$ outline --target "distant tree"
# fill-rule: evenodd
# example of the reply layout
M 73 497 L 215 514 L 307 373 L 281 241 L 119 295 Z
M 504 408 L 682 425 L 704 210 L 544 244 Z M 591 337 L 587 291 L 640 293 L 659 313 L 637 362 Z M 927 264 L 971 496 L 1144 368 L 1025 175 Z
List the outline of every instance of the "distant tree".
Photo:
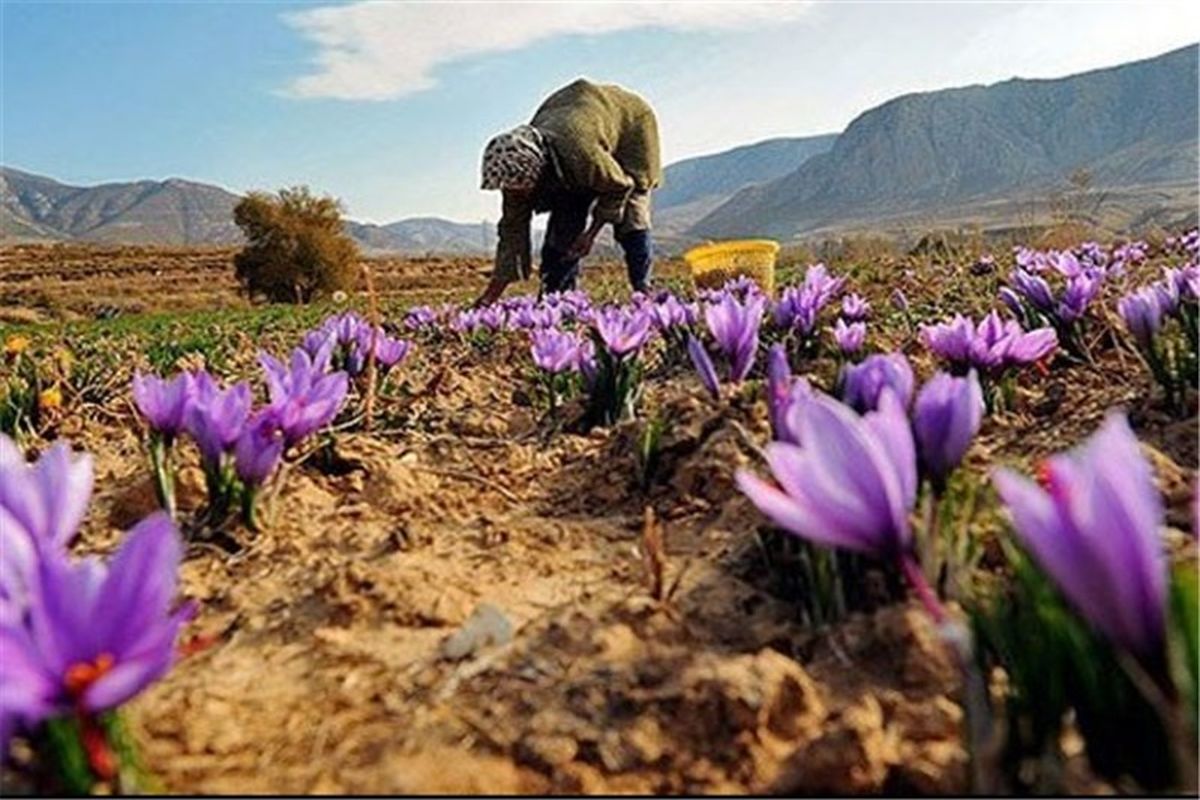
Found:
M 344 232 L 339 201 L 329 196 L 314 196 L 306 186 L 281 189 L 277 194 L 251 192 L 236 205 L 233 219 L 247 239 L 247 244 L 234 258 L 237 278 L 251 294 L 260 294 L 277 301 L 307 302 L 317 296 L 351 288 L 355 282 L 358 253 L 356 245 Z

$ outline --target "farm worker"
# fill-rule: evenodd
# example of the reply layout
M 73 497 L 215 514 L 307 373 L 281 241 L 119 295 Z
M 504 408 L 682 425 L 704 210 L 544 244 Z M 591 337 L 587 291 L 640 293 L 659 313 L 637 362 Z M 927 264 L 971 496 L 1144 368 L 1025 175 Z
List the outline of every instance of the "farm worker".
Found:
M 531 122 L 495 136 L 485 147 L 482 163 L 482 189 L 502 191 L 502 216 L 498 228 L 498 242 L 492 278 L 476 304 L 494 303 L 511 282 L 531 276 L 531 223 L 534 213 L 549 211 L 549 219 L 541 254 L 540 278 L 543 293 L 575 288 L 581 259 L 590 252 L 598 234 L 609 223 L 624 253 L 630 284 L 636 291 L 646 290 L 651 266 L 650 191 L 661 183 L 660 145 L 655 113 L 644 99 L 622 87 L 579 79 L 548 97 L 537 110 Z

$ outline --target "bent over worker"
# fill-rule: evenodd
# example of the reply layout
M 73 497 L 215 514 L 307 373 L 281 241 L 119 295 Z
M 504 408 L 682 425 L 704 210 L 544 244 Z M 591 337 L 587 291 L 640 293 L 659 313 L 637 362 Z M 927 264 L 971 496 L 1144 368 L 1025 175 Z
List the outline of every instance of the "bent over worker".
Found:
M 540 105 L 531 122 L 495 136 L 485 147 L 482 165 L 482 189 L 500 189 L 503 198 L 494 271 L 477 305 L 497 301 L 508 284 L 531 275 L 531 223 L 534 213 L 550 212 L 541 254 L 540 278 L 543 293 L 575 288 L 581 259 L 589 253 L 601 228 L 610 223 L 625 257 L 630 284 L 635 291 L 645 291 L 651 270 L 650 193 L 661 181 L 660 149 L 656 117 L 645 99 L 619 86 L 599 84 L 580 79 L 554 93 Z

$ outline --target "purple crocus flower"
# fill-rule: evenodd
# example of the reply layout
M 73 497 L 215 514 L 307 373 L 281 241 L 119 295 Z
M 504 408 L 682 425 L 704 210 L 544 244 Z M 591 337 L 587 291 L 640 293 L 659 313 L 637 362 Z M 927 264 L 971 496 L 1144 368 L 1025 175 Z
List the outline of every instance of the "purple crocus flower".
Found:
M 800 444 L 798 428 L 799 424 L 795 409 L 810 400 L 814 393 L 806 378 L 793 378 L 787 358 L 786 350 L 782 344 L 774 344 L 768 354 L 767 374 L 768 410 L 774 440 L 795 444 Z
M 411 341 L 387 337 L 383 337 L 377 340 L 375 351 L 377 365 L 383 370 L 389 370 L 405 360 L 411 352 L 413 345 Z
M 274 412 L 269 408 L 255 415 L 246 426 L 234 446 L 234 468 L 239 479 L 248 487 L 262 486 L 274 472 L 281 461 L 284 449 L 284 439 L 280 431 Z
M 437 313 L 431 306 L 416 306 L 409 309 L 404 318 L 404 324 L 407 329 L 411 331 L 415 331 L 430 327 L 436 324 L 438 317 Z
M 773 434 L 776 439 L 781 439 L 780 433 L 787 408 L 792 379 L 792 374 L 785 347 L 777 342 L 769 348 L 767 360 L 767 399 L 769 416 Z
M 845 355 L 852 355 L 860 351 L 864 345 L 867 331 L 865 322 L 853 322 L 848 324 L 842 319 L 838 319 L 833 329 L 834 339 L 840 351 Z
M 824 263 L 818 263 L 809 266 L 806 270 L 805 276 L 802 286 L 814 299 L 817 306 L 822 307 L 835 297 L 841 290 L 846 279 L 842 277 L 834 277 L 828 273 L 828 269 Z
M 85 515 L 92 494 L 94 470 L 92 457 L 86 454 L 76 455 L 65 442 L 57 442 L 47 449 L 34 464 L 26 463 L 16 445 L 6 436 L 0 433 L 0 527 L 15 529 L 19 526 L 41 550 L 64 551 L 75 535 Z M 1 557 L 9 557 L 6 551 Z
M 497 304 L 486 307 L 480 310 L 479 318 L 479 324 L 483 327 L 494 332 L 502 330 L 505 326 L 507 320 L 507 316 L 503 307 Z
M 1057 335 L 1053 328 L 1043 328 L 1025 332 L 1016 321 L 1003 319 L 993 310 L 977 326 L 969 319 L 957 314 L 950 322 L 923 326 L 920 335 L 921 340 L 933 353 L 949 362 L 953 371 L 963 375 L 972 366 L 989 376 L 1011 366 L 1020 366 L 1040 361 L 1057 347 Z
M 552 374 L 556 374 L 576 368 L 580 341 L 575 335 L 553 328 L 533 331 L 531 335 L 531 352 L 534 363 L 540 368 Z
M 800 287 L 787 287 L 782 291 L 780 299 L 774 306 L 773 317 L 776 326 L 785 329 L 794 329 L 806 337 L 814 332 L 820 308 L 813 294 Z
M 1080 274 L 1084 271 L 1084 267 L 1080 262 L 1077 256 L 1070 251 L 1051 251 L 1048 255 L 1051 266 L 1066 278 L 1070 278 Z M 1096 245 L 1097 249 L 1103 249 Z
M 1058 318 L 1064 322 L 1072 322 L 1083 316 L 1087 308 L 1098 293 L 1103 282 L 1102 275 L 1083 272 L 1068 279 L 1061 300 L 1057 303 L 1056 311 Z
M 597 331 L 610 353 L 618 358 L 622 358 L 641 349 L 647 342 L 652 332 L 651 320 L 646 314 L 628 311 L 620 308 L 609 308 L 598 311 L 595 315 L 593 322 Z
M 72 562 L 63 554 L 39 559 L 37 579 L 31 583 L 30 611 L 24 618 L 0 621 L 0 685 L 3 689 L 0 717 L 9 717 L 0 727 L 11 728 L 14 723 L 32 726 L 46 718 L 80 711 L 96 713 L 118 707 L 166 673 L 174 660 L 175 642 L 180 629 L 190 616 L 191 607 L 172 612 L 183 544 L 169 516 L 158 512 L 134 527 L 107 566 L 94 557 Z
M 687 342 L 687 349 L 692 362 L 696 369 L 704 386 L 714 399 L 718 399 L 720 395 L 720 383 L 712 361 L 703 344 L 695 337 L 689 335 Z
M 1126 295 L 1118 300 L 1117 309 L 1126 326 L 1140 347 L 1147 350 L 1153 346 L 1153 342 L 1161 327 L 1163 314 L 1160 299 L 1152 288 L 1144 288 Z
M 1175 285 L 1177 293 L 1181 301 L 1185 301 L 1195 304 L 1200 298 L 1200 263 L 1189 263 L 1175 270 L 1167 270 L 1167 276 Z
M 964 366 L 970 363 L 973 343 L 975 338 L 975 327 L 972 321 L 960 314 L 956 314 L 950 322 L 921 326 L 920 339 L 931 352 L 957 366 Z
M 983 391 L 973 369 L 965 378 L 939 372 L 922 387 L 914 403 L 912 424 L 921 466 L 937 490 L 944 485 L 946 478 L 958 466 L 979 429 L 984 411 Z
M 1154 657 L 1163 645 L 1165 633 L 1166 564 L 1158 535 L 1164 512 L 1150 465 L 1140 452 L 1138 443 L 1123 414 L 1112 412 L 1095 435 L 1076 451 L 1051 457 L 1044 466 L 1045 488 L 1005 468 L 997 471 L 993 480 L 1011 515 L 1018 536 L 1044 570 L 1052 577 L 1075 609 L 1109 639 L 1139 655 Z
M 1044 313 L 1054 312 L 1055 304 L 1053 293 L 1047 281 L 1040 276 L 1031 274 L 1019 268 L 1012 271 L 1010 278 L 1010 282 L 1013 288 L 1026 299 L 1032 307 Z
M 907 297 L 903 291 L 897 287 L 892 292 L 890 297 L 891 303 L 895 309 L 905 314 L 909 314 L 910 305 Z
M 574 367 L 583 377 L 586 386 L 590 388 L 596 376 L 597 370 L 595 344 L 589 339 L 582 339 L 575 354 Z
M 358 328 L 353 344 L 352 362 L 356 366 L 355 375 L 364 368 L 374 343 L 375 362 L 378 369 L 385 372 L 403 361 L 412 349 L 412 342 L 391 337 L 382 328 L 366 325 Z
M 1173 316 L 1177 315 L 1183 295 L 1180 288 L 1186 285 L 1180 278 L 1181 270 L 1173 269 L 1164 269 L 1164 278 L 1151 284 L 1150 287 L 1154 292 L 1163 316 Z
M 663 331 L 688 324 L 688 315 L 686 306 L 673 295 L 669 295 L 659 301 L 646 305 L 646 313 L 650 315 L 656 330 Z
M 157 376 L 135 373 L 132 384 L 132 393 L 135 405 L 149 424 L 151 429 L 169 444 L 183 429 L 185 412 L 194 392 L 194 377 L 184 370 L 168 381 Z
M 211 469 L 218 467 L 224 454 L 230 451 L 241 433 L 249 415 L 252 399 L 249 383 L 240 382 L 222 391 L 209 374 L 203 371 L 196 374 L 196 393 L 185 414 L 185 428 L 196 442 L 207 466 Z
M 814 264 L 807 268 L 804 280 L 801 285 L 788 287 L 783 290 L 779 302 L 774 306 L 773 314 L 775 323 L 778 327 L 796 330 L 805 336 L 810 336 L 815 332 L 817 319 L 820 312 L 840 291 L 844 283 L 844 278 L 835 278 L 830 276 L 825 264 Z
M 869 356 L 858 364 L 848 364 L 843 367 L 840 382 L 842 398 L 845 403 L 861 413 L 875 410 L 885 389 L 890 389 L 903 406 L 907 407 L 912 398 L 914 387 L 914 375 L 907 359 L 901 352 Z
M 1024 319 L 1026 315 L 1025 307 L 1020 294 L 1019 294 L 1010 287 L 1006 286 L 1002 286 L 999 290 L 999 297 L 1002 303 L 1019 319 Z
M 714 338 L 717 346 L 730 363 L 730 378 L 734 383 L 744 380 L 753 366 L 759 342 L 759 330 L 767 299 L 760 295 L 749 296 L 743 303 L 728 293 L 717 302 L 708 306 L 705 310 L 706 323 Z
M 997 312 L 991 311 L 977 326 L 969 348 L 969 362 L 981 370 L 996 371 L 1004 365 L 1015 337 L 1021 336 L 1022 331 L 1018 324 L 1012 321 L 1006 322 Z
M 1004 360 L 1004 366 L 1024 366 L 1038 362 L 1050 355 L 1058 346 L 1057 332 L 1052 328 L 1042 328 L 1023 333 L 1018 324 L 1010 320 L 1007 324 L 1009 332 L 1009 341 Z
M 303 336 L 300 347 L 310 355 L 313 362 L 322 371 L 327 371 L 333 357 L 334 351 L 339 347 L 339 342 L 335 333 L 330 328 L 322 328 L 308 332 Z
M 841 316 L 846 320 L 852 322 L 858 322 L 866 320 L 870 315 L 870 305 L 866 300 L 856 293 L 851 293 L 842 298 L 842 312 Z
M 271 407 L 275 420 L 283 434 L 286 446 L 291 447 L 333 420 L 341 408 L 348 390 L 349 379 L 345 372 L 324 373 L 318 369 L 303 349 L 294 350 L 288 368 L 268 353 L 260 353 L 259 360 L 266 376 Z
M 785 530 L 816 543 L 883 557 L 899 558 L 911 549 L 912 539 L 908 516 L 916 500 L 917 479 L 914 446 L 909 423 L 901 402 L 891 390 L 884 391 L 878 410 L 861 417 L 831 398 L 817 394 L 794 410 L 800 446 L 776 441 L 766 445 L 767 461 L 779 488 L 742 469 L 735 474 L 739 488 L 761 512 Z

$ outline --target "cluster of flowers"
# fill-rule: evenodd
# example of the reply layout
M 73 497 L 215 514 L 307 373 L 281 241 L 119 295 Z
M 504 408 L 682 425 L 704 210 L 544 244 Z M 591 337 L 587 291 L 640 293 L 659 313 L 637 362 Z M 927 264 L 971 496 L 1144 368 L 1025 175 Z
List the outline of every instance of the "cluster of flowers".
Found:
M 922 326 L 919 334 L 922 342 L 933 354 L 946 361 L 952 373 L 962 375 L 974 368 L 985 381 L 999 380 L 1012 370 L 1038 362 L 1050 355 L 1058 345 L 1058 336 L 1054 328 L 1046 327 L 1026 331 L 1016 321 L 1003 319 L 998 312 L 992 311 L 978 323 L 960 314 L 948 322 Z
M 871 356 L 858 367 L 848 367 L 844 383 L 844 403 L 813 390 L 803 379 L 792 379 L 783 348 L 775 346 L 769 356 L 769 404 L 775 440 L 765 448 L 774 485 L 743 469 L 736 474 L 739 487 L 762 513 L 785 530 L 815 543 L 898 561 L 919 595 L 925 591 L 915 560 L 910 516 L 923 478 L 936 494 L 962 459 L 981 424 L 984 401 L 974 371 L 963 377 L 938 372 L 913 396 L 913 374 L 901 354 Z M 1116 644 L 1150 660 L 1159 657 L 1165 640 L 1166 564 L 1157 535 L 1165 517 L 1151 470 L 1123 414 L 1111 412 L 1099 432 L 1077 452 L 1051 458 L 1042 470 L 1042 486 L 1007 469 L 997 469 L 993 480 L 1011 515 L 1018 536 L 1081 616 Z
M 871 314 L 870 304 L 858 294 L 853 293 L 843 296 L 840 315 L 832 329 L 835 342 L 843 356 L 850 358 L 860 353 L 865 343 L 867 330 L 866 323 Z
M 1189 255 L 1193 259 L 1200 257 L 1200 229 L 1193 229 L 1177 237 L 1169 237 L 1164 244 L 1164 250 L 1169 253 L 1176 253 L 1185 255 Z
M 406 312 L 402 323 L 405 329 L 411 332 L 417 332 L 435 328 L 444 320 L 457 311 L 457 307 L 452 304 L 445 304 L 438 309 L 428 305 L 413 306 Z
M 1056 272 L 1066 277 L 1086 273 L 1113 276 L 1123 274 L 1127 267 L 1139 264 L 1149 256 L 1149 246 L 1143 241 L 1133 241 L 1108 248 L 1094 241 L 1088 241 L 1068 250 L 1041 250 L 1020 246 L 1014 248 L 1014 258 L 1017 268 L 1034 273 Z
M 411 353 L 412 345 L 410 341 L 392 337 L 382 327 L 374 326 L 355 312 L 348 311 L 341 314 L 329 317 L 316 328 L 306 333 L 301 341 L 301 347 L 316 363 L 345 372 L 352 377 L 362 374 L 373 351 L 377 370 L 382 374 L 401 363 Z
M 1133 291 L 1119 299 L 1117 305 L 1118 313 L 1147 361 L 1155 378 L 1163 387 L 1170 401 L 1182 396 L 1189 387 L 1195 387 L 1197 376 L 1197 363 L 1200 358 L 1200 263 L 1194 255 L 1191 261 L 1182 267 L 1165 269 L 1163 277 L 1154 283 Z M 1177 337 L 1169 335 L 1167 326 L 1173 319 L 1183 334 L 1181 343 L 1176 342 Z
M 177 635 L 192 613 L 191 605 L 176 606 L 177 576 L 183 542 L 169 516 L 159 511 L 130 530 L 114 555 L 106 562 L 94 557 L 74 559 L 67 550 L 86 514 L 93 486 L 92 458 L 73 454 L 64 442 L 55 443 L 33 464 L 28 464 L 12 440 L 0 434 L 0 683 L 0 752 L 8 752 L 9 737 L 18 732 L 34 733 L 42 723 L 64 718 L 75 722 L 91 772 L 97 780 L 113 780 L 121 766 L 105 735 L 100 716 L 120 706 L 165 674 L 173 663 Z
M 460 334 L 472 334 L 477 332 L 491 334 L 507 330 L 520 330 L 529 331 L 553 328 L 578 320 L 585 321 L 592 310 L 591 302 L 582 290 L 548 294 L 540 299 L 530 295 L 514 296 L 480 308 L 454 309 L 445 315 L 450 329 Z
M 763 323 L 770 321 L 787 337 L 793 335 L 813 348 L 819 312 L 839 296 L 845 279 L 830 276 L 824 264 L 809 266 L 801 285 L 785 288 L 779 302 L 774 304 L 750 278 L 737 278 L 719 289 L 699 290 L 696 301 L 685 301 L 667 291 L 634 295 L 626 305 L 597 307 L 589 304 L 585 294 L 575 292 L 541 298 L 518 297 L 481 309 L 459 312 L 449 324 L 460 327 L 465 314 L 471 325 L 492 330 L 529 329 L 531 353 L 535 365 L 547 376 L 552 406 L 562 375 L 578 374 L 590 395 L 591 416 L 606 425 L 630 410 L 637 396 L 643 348 L 657 335 L 665 340 L 668 354 L 686 352 L 709 393 L 719 398 L 722 384 L 741 384 L 754 369 Z M 854 293 L 843 297 L 833 339 L 844 354 L 851 355 L 863 349 L 870 303 Z
M 1190 263 L 1183 267 L 1165 269 L 1163 278 L 1140 289 L 1130 292 L 1118 301 L 1118 312 L 1139 345 L 1143 347 L 1150 347 L 1166 320 L 1174 318 L 1187 325 L 1187 315 L 1194 314 L 1197 303 L 1200 299 L 1200 263 Z
M 841 548 L 896 562 L 937 621 L 945 616 L 929 589 L 916 558 L 910 513 L 915 506 L 922 478 L 939 494 L 949 474 L 961 461 L 980 426 L 984 409 L 981 388 L 973 372 L 962 378 L 939 372 L 914 397 L 913 373 L 902 353 L 872 355 L 858 365 L 845 365 L 841 382 L 844 402 L 814 390 L 803 378 L 792 378 L 785 348 L 776 344 L 768 355 L 768 403 L 774 438 L 765 451 L 775 486 L 743 469 L 735 476 L 740 489 L 763 514 L 787 531 L 816 544 Z
M 1100 292 L 1105 276 L 1104 272 L 1087 269 L 1064 276 L 1063 289 L 1056 295 L 1047 279 L 1040 275 L 1026 270 L 1018 266 L 1010 274 L 1008 286 L 1000 287 L 1000 299 L 1029 327 L 1044 319 L 1059 327 L 1072 324 L 1083 317 L 1092 302 Z
M 798 334 L 802 340 L 811 340 L 817 330 L 818 318 L 822 309 L 838 297 L 845 283 L 845 278 L 832 276 L 825 265 L 818 263 L 808 267 L 801 285 L 784 288 L 772 311 L 773 319 L 777 327 Z
M 713 296 L 703 311 L 704 320 L 726 369 L 726 380 L 733 385 L 744 381 L 753 367 L 759 345 L 759 333 L 768 300 L 762 293 L 746 292 L 742 301 L 733 290 Z M 705 387 L 714 398 L 719 397 L 721 381 L 712 359 L 703 344 L 694 336 L 689 336 L 687 343 L 688 353 Z
M 255 504 L 258 494 L 277 469 L 287 448 L 293 447 L 335 419 L 345 399 L 349 382 L 347 372 L 330 368 L 332 338 L 313 357 L 303 346 L 294 350 L 288 365 L 265 352 L 258 354 L 269 394 L 269 403 L 256 411 L 250 383 L 243 381 L 223 389 L 207 371 L 182 372 L 170 379 L 138 374 L 133 379 L 134 403 L 150 427 L 150 449 L 161 503 L 174 516 L 173 446 L 181 433 L 188 433 L 199 449 L 208 487 L 210 520 L 220 523 L 235 500 L 240 500 L 245 522 L 252 527 L 258 527 Z

